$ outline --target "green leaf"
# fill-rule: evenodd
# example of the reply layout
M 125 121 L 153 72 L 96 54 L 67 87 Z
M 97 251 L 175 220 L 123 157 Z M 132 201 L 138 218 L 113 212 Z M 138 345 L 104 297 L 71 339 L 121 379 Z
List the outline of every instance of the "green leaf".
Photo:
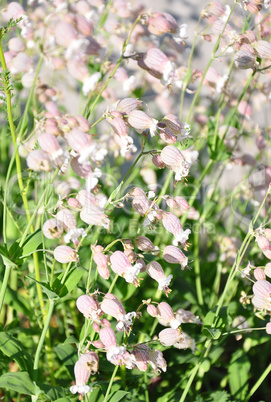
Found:
M 22 313 L 27 316 L 32 312 L 29 301 L 24 297 L 16 291 L 7 286 L 5 297 L 5 301 L 7 305 L 12 306 L 13 309 Z
M 249 374 L 251 365 L 249 360 L 247 356 L 242 349 L 238 349 L 232 356 L 229 367 L 228 371 L 229 375 L 229 384 L 232 396 L 233 396 L 235 401 L 237 400 L 244 401 L 248 390 L 248 386 Z
M 73 336 L 69 336 L 64 342 L 64 344 L 77 344 L 79 343 L 78 339 L 77 339 Z
M 30 253 L 38 249 L 39 247 L 42 243 L 42 238 L 41 229 L 38 229 L 38 230 L 26 237 L 26 239 L 23 244 L 22 247 L 22 256 L 28 255 Z
M 72 346 L 69 344 L 60 344 L 55 347 L 55 350 L 59 358 L 62 362 L 67 368 L 71 376 L 71 378 L 74 378 L 74 366 L 78 358 L 76 349 Z
M 2 257 L 4 265 L 7 266 L 16 267 L 16 264 L 11 260 L 9 255 L 8 252 L 7 248 L 4 246 L 0 246 L 0 253 Z
M 128 393 L 129 395 L 129 392 L 123 391 L 119 391 L 115 392 L 111 397 L 111 393 L 109 396 L 109 402 L 117 402 L 124 398 Z
M 26 371 L 32 376 L 33 364 L 32 358 L 28 352 L 24 348 L 23 344 L 10 334 L 6 332 L 0 332 L 0 350 L 7 356 L 12 360 L 15 360 L 18 364 L 21 370 Z
M 25 277 L 30 278 L 28 279 L 32 280 L 40 285 L 43 291 L 48 297 L 50 299 L 54 300 L 58 300 L 59 298 L 59 297 L 50 287 L 47 283 L 43 282 L 41 282 L 32 277 L 28 276 Z
M 34 384 L 31 380 L 28 373 L 26 372 L 9 372 L 11 373 L 6 373 L 1 376 L 0 379 L 0 388 L 8 389 L 17 392 L 21 394 L 34 395 L 36 395 L 36 388 Z
M 39 388 L 40 392 L 41 395 L 46 397 L 47 398 L 51 401 L 55 401 L 60 399 L 58 398 L 60 398 L 64 401 L 70 402 L 70 399 L 66 398 L 67 390 L 61 387 L 55 386 L 50 385 L 38 382 L 37 383 L 37 387 Z
M 209 396 L 213 399 L 210 399 L 211 402 L 226 402 L 230 401 L 230 395 L 225 391 L 217 391 L 213 393 Z
M 77 285 L 85 272 L 85 269 L 80 267 L 73 267 L 75 268 L 71 269 L 66 278 L 64 284 L 61 284 L 61 280 L 64 274 L 65 273 L 63 273 L 56 278 L 52 286 L 53 290 L 59 294 L 59 297 L 64 297 L 72 291 Z

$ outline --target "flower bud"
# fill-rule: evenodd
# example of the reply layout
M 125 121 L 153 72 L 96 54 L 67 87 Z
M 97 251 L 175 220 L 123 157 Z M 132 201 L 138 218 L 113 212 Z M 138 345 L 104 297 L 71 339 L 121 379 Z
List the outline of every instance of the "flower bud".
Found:
M 55 25 L 55 29 L 54 36 L 57 44 L 66 48 L 71 44 L 73 40 L 77 39 L 77 32 L 75 28 L 72 24 L 63 21 L 60 21 Z
M 159 340 L 163 346 L 171 346 L 178 342 L 181 338 L 182 340 L 182 333 L 180 329 L 166 328 L 160 332 L 158 336 L 159 338 Z
M 66 208 L 61 210 L 56 214 L 56 219 L 63 223 L 63 225 L 66 231 L 68 231 L 76 227 L 76 219 L 73 213 L 73 212 Z
M 50 164 L 50 160 L 47 154 L 44 152 L 40 150 L 34 150 L 29 153 L 27 157 L 27 164 L 29 169 L 36 171 L 49 171 L 51 167 Z
M 99 275 L 103 278 L 107 280 L 110 276 L 110 272 L 108 266 L 108 258 L 102 252 L 98 252 L 93 254 L 93 258 L 96 264 L 97 264 L 97 268 Z
M 139 100 L 134 98 L 125 98 L 123 99 L 117 103 L 117 109 L 124 113 L 128 115 L 133 111 L 139 109 L 141 109 L 142 101 Z
M 18 38 L 14 37 L 9 40 L 8 45 L 9 50 L 13 51 L 17 53 L 18 52 L 23 52 L 25 49 L 25 45 L 24 41 L 20 38 Z
M 152 243 L 151 240 L 144 236 L 138 236 L 140 237 L 136 238 L 135 243 L 138 249 L 142 251 L 148 252 L 152 252 L 154 251 L 155 253 L 159 252 L 159 248 Z
M 271 322 L 269 322 L 268 324 L 267 322 L 266 329 L 267 334 L 271 334 Z
M 82 208 L 82 205 L 81 204 L 76 198 L 70 197 L 67 201 L 68 206 L 73 209 L 78 210 Z
M 133 110 L 128 116 L 127 120 L 130 126 L 134 128 L 140 133 L 141 133 L 145 130 L 149 129 L 150 131 L 151 136 L 154 136 L 157 128 L 157 125 L 158 121 L 154 119 L 149 116 L 144 112 L 139 110 Z
M 75 117 L 75 118 L 77 121 L 79 125 L 80 130 L 86 133 L 90 131 L 91 126 L 87 119 L 84 117 L 80 115 L 76 116 Z
M 254 271 L 254 276 L 257 281 L 260 280 L 265 280 L 266 278 L 265 274 L 262 268 L 256 268 Z
M 48 219 L 44 224 L 42 230 L 45 237 L 49 239 L 53 239 L 61 237 L 61 236 L 63 232 L 63 226 L 62 222 L 61 222 L 56 219 Z
M 178 26 L 177 22 L 174 17 L 173 17 L 169 14 L 165 13 L 159 14 L 161 13 L 153 13 L 151 17 L 148 22 L 148 28 L 149 32 L 153 34 L 158 36 L 162 35 L 166 33 L 176 33 Z
M 241 49 L 236 53 L 234 57 L 235 66 L 241 69 L 247 69 L 251 68 L 254 70 L 257 68 L 259 63 L 256 60 L 256 59 L 255 55 L 250 52 L 250 51 Z
M 53 134 L 47 133 L 43 134 L 38 137 L 38 142 L 41 149 L 46 152 L 50 155 L 52 155 L 60 150 L 60 146 L 56 138 Z
M 147 307 L 147 311 L 150 316 L 155 317 L 158 315 L 158 311 L 156 307 L 154 305 L 150 304 Z
M 96 300 L 94 300 L 91 296 L 87 295 L 82 295 L 77 299 L 76 304 L 78 309 L 87 319 L 91 319 L 93 314 L 93 311 L 97 312 L 98 308 L 98 304 Z
M 271 263 L 267 263 L 265 266 L 264 272 L 267 277 L 271 278 Z
M 91 144 L 90 137 L 80 129 L 76 127 L 64 135 L 68 143 L 72 149 L 80 154 L 83 151 L 87 148 L 91 146 Z
M 165 164 L 162 160 L 160 155 L 153 155 L 152 160 L 153 164 L 160 169 L 165 168 L 166 165 Z
M 63 246 L 65 245 L 61 246 L 58 246 L 54 251 L 54 257 L 56 260 L 57 261 L 61 263 L 77 262 L 79 261 L 78 256 L 75 250 L 68 246 Z
M 168 114 L 163 118 L 163 122 L 165 122 L 168 128 L 175 134 L 181 134 L 182 130 L 184 127 L 183 123 L 180 121 L 178 117 L 172 114 Z
M 254 43 L 253 47 L 257 56 L 260 58 L 265 59 L 270 59 L 271 57 L 271 45 L 269 42 L 262 40 L 261 40 Z
M 180 249 L 174 246 L 168 246 L 164 248 L 163 256 L 164 260 L 168 262 L 168 263 L 179 264 L 180 264 L 182 269 L 183 269 L 187 266 L 188 260 L 188 259 Z
M 112 347 L 117 345 L 116 341 L 116 337 L 114 331 L 109 327 L 104 327 L 106 328 L 102 328 L 99 333 L 100 339 L 106 349 L 108 349 Z

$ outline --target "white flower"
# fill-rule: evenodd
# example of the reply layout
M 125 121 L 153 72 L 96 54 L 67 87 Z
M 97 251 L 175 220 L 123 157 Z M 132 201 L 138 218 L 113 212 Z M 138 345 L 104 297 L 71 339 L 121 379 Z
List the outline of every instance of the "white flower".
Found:
M 175 74 L 176 66 L 174 62 L 168 61 L 165 65 L 163 69 L 163 76 L 161 80 L 162 84 L 167 86 L 171 84 Z
M 188 38 L 187 33 L 187 24 L 183 24 L 179 26 L 179 30 L 178 34 L 173 35 L 173 39 L 177 42 L 176 43 L 180 44 L 185 42 L 185 38 L 186 39 Z
M 74 39 L 68 47 L 65 53 L 65 58 L 68 60 L 72 59 L 77 54 L 83 52 L 85 52 L 87 48 L 89 43 L 87 39 L 83 38 L 79 39 Z
M 173 278 L 173 275 L 169 275 L 168 277 L 164 277 L 164 278 L 159 280 L 158 283 L 158 290 L 162 291 L 163 290 L 168 287 L 170 283 L 172 278 Z
M 81 236 L 84 237 L 88 236 L 87 235 L 86 231 L 82 228 L 72 228 L 64 237 L 65 244 L 66 243 L 68 243 L 72 241 L 74 243 L 78 242 L 78 238 Z
M 175 238 L 173 242 L 173 245 L 177 246 L 184 243 L 188 240 L 189 235 L 191 232 L 191 230 L 189 229 L 184 230 L 186 231 L 181 231 L 175 235 Z
M 185 177 L 189 174 L 190 164 L 185 160 L 181 160 L 180 162 L 180 166 L 178 171 L 177 171 L 175 175 L 175 179 L 176 181 L 180 181 L 183 177 Z
M 120 320 L 116 326 L 116 330 L 120 332 L 121 332 L 126 328 L 128 328 L 129 329 L 132 324 L 133 318 L 136 317 L 136 313 L 134 312 L 129 312 L 124 316 L 122 320 Z
M 102 171 L 98 168 L 95 168 L 95 170 L 87 176 L 85 184 L 85 187 L 87 191 L 91 191 L 94 187 L 95 188 L 98 183 L 98 177 L 99 179 L 102 175 Z
M 133 283 L 136 279 L 136 278 L 140 271 L 142 267 L 142 265 L 141 263 L 137 263 L 133 266 L 129 266 L 126 271 L 124 276 L 127 283 Z
M 97 72 L 93 74 L 85 79 L 83 83 L 83 87 L 82 89 L 85 96 L 91 91 L 95 88 L 95 86 L 100 79 L 101 77 L 101 73 L 99 72 Z
M 90 386 L 86 385 L 74 385 L 70 387 L 70 392 L 73 394 L 77 393 L 81 394 L 85 394 L 90 391 L 92 392 L 92 388 Z
M 152 119 L 152 123 L 151 123 L 149 128 L 151 137 L 153 137 L 154 136 L 157 129 L 158 120 L 154 119 Z

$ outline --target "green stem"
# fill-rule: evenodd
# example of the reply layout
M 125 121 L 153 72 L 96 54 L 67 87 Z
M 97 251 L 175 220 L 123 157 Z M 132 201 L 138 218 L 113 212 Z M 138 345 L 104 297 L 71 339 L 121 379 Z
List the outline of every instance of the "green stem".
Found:
M 90 97 L 87 102 L 84 109 L 83 114 L 84 117 L 88 119 L 99 100 L 104 90 L 105 90 L 116 71 L 121 63 L 123 59 L 123 56 L 121 56 L 118 61 L 116 65 L 111 73 L 103 86 L 97 95 L 95 99 L 92 104 L 91 103 L 92 98 Z
M 53 313 L 54 307 L 55 302 L 51 299 L 49 299 L 49 306 L 47 316 L 45 321 L 43 330 L 39 341 L 34 360 L 34 380 L 36 381 L 38 377 L 38 368 L 41 351 L 43 347 L 47 332 L 49 328 L 50 321 Z
M 215 162 L 214 160 L 209 160 L 207 164 L 203 170 L 195 186 L 195 188 L 190 198 L 189 204 L 191 208 L 192 207 L 196 199 L 196 197 L 199 191 L 204 178 L 207 174 Z M 185 213 L 182 217 L 181 222 L 183 226 L 187 219 L 187 213 Z
M 143 150 L 142 150 L 130 168 L 124 177 L 119 185 L 112 193 L 109 198 L 105 207 L 105 208 L 116 198 L 120 191 L 123 185 L 133 169 L 143 154 Z
M 8 265 L 6 265 L 5 268 L 5 272 L 3 282 L 1 287 L 0 296 L 0 315 L 3 306 L 6 290 L 8 283 L 10 275 L 12 268 L 12 266 Z
M 200 268 L 199 251 L 199 227 L 198 230 L 195 230 L 194 235 L 194 263 L 195 281 L 196 289 L 198 301 L 200 306 L 204 305 L 201 282 Z
M 192 60 L 196 43 L 199 26 L 202 18 L 202 16 L 200 15 L 196 28 L 192 45 L 188 62 L 187 68 L 187 72 L 183 85 L 181 99 L 181 101 L 179 115 L 180 120 L 182 117 L 183 108 L 185 93 L 189 83 L 190 79 L 189 79 L 192 72 L 191 73 L 191 68 Z
M 33 97 L 36 84 L 36 81 L 40 72 L 44 57 L 45 56 L 41 55 L 37 66 L 36 69 L 35 75 L 29 94 L 22 118 L 20 121 L 18 128 L 19 130 L 18 137 L 19 141 L 22 137 L 27 127 L 28 115 L 28 111 L 30 107 Z
M 112 291 L 117 280 L 119 276 L 119 275 L 116 274 L 113 280 L 113 282 L 112 282 L 108 291 L 108 293 L 112 293 Z
M 19 246 L 22 246 L 26 238 L 36 216 L 41 207 L 43 203 L 43 201 L 47 193 L 47 190 L 48 186 L 51 186 L 55 179 L 58 174 L 59 170 L 57 169 L 54 174 L 48 185 L 41 195 L 38 203 L 31 217 L 20 241 Z
M 117 365 L 114 370 L 111 377 L 110 382 L 107 389 L 105 397 L 103 401 L 103 402 L 107 402 L 110 391 L 115 377 L 118 370 L 119 366 Z
M 212 63 L 216 56 L 215 55 L 218 49 L 220 42 L 230 18 L 236 5 L 236 3 L 234 3 L 232 8 L 226 21 L 222 31 L 217 40 L 214 47 L 213 53 L 204 71 L 199 85 L 195 94 L 192 102 L 190 107 L 187 119 L 188 124 L 191 120 L 191 116 L 195 105 L 197 101 L 206 75 Z
M 271 371 L 271 362 L 262 374 L 258 380 L 252 388 L 248 394 L 245 400 L 245 402 L 249 400 L 256 391 L 266 378 L 269 374 Z

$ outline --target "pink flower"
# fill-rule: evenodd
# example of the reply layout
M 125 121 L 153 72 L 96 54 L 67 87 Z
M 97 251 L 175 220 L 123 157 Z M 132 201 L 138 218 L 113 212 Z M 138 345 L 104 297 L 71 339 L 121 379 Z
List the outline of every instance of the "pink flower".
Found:
M 188 259 L 185 255 L 181 250 L 174 246 L 168 246 L 164 248 L 163 256 L 164 260 L 168 262 L 168 263 L 179 264 L 180 264 L 182 269 L 183 269 L 187 266 L 188 260 Z
M 56 219 L 50 219 L 46 221 L 45 222 L 42 229 L 44 236 L 49 239 L 53 239 L 61 237 L 61 236 L 63 232 L 63 226 L 62 222 L 61 222 Z
M 179 329 L 167 328 L 163 330 L 158 334 L 159 340 L 163 346 L 171 346 L 175 344 L 182 339 L 183 339 L 182 331 Z
M 168 275 L 170 276 L 166 277 L 162 267 L 158 262 L 154 261 L 150 263 L 149 263 L 146 268 L 148 273 L 150 277 L 158 282 L 158 290 L 162 291 L 163 290 L 167 296 L 171 291 L 168 287 L 173 277 L 173 275 Z
M 135 243 L 138 249 L 142 251 L 149 252 L 151 252 L 155 254 L 159 253 L 159 247 L 155 246 L 154 245 L 151 241 L 151 240 L 144 236 L 139 236 L 139 237 L 135 239 Z
M 58 246 L 54 251 L 54 257 L 56 260 L 57 261 L 61 263 L 78 262 L 79 260 L 78 256 L 75 250 L 68 246 L 63 246 L 65 245 L 61 246 Z
M 179 322 L 175 317 L 174 313 L 171 307 L 168 303 L 164 302 L 162 302 L 158 304 L 157 309 L 159 318 L 159 322 L 161 325 L 168 326 L 175 329 L 179 327 L 180 323 Z
M 129 353 L 124 346 L 117 346 L 115 333 L 114 332 L 110 327 L 106 327 L 101 329 L 99 333 L 100 339 L 104 345 L 107 352 L 106 356 L 108 361 L 115 365 L 125 365 L 125 367 L 130 369 L 134 367 L 133 359 L 131 355 Z
M 191 230 L 187 229 L 184 231 L 181 224 L 180 220 L 173 214 L 169 212 L 164 214 L 162 221 L 163 225 L 167 231 L 168 231 L 174 235 L 175 239 L 173 242 L 173 245 L 177 246 L 180 244 L 184 244 L 188 239 L 189 235 L 191 232 Z
M 141 133 L 146 130 L 148 129 L 150 130 L 150 134 L 153 138 L 157 129 L 157 127 L 158 121 L 148 116 L 145 112 L 138 110 L 133 110 L 128 116 L 127 120 L 130 126 L 136 129 L 137 132 Z
M 79 359 L 76 363 L 74 368 L 74 372 L 76 381 L 76 385 L 70 387 L 70 392 L 74 394 L 78 392 L 79 394 L 83 394 L 93 390 L 88 386 L 86 384 L 88 381 L 91 374 L 95 374 L 98 370 L 98 365 L 99 359 L 97 354 L 93 352 L 87 352 L 89 353 L 82 354 Z
M 92 320 L 94 322 L 99 323 L 101 322 L 100 318 L 103 314 L 103 313 L 97 301 L 90 296 L 88 295 L 82 295 L 77 299 L 76 303 L 78 310 L 83 314 L 85 318 Z
M 254 271 L 254 276 L 257 281 L 261 280 L 265 280 L 266 278 L 265 274 L 262 268 L 256 268 Z
M 253 304 L 257 309 L 271 311 L 271 283 L 265 280 L 258 280 L 253 286 L 253 290 L 254 296 L 252 299 Z
M 168 146 L 167 146 L 162 150 L 160 155 L 161 159 L 167 167 L 175 172 L 175 181 L 179 181 L 184 177 L 188 176 L 190 166 L 188 162 L 187 162 L 182 154 L 178 149 L 171 145 L 170 145 Z
M 137 316 L 135 312 L 131 312 L 127 314 L 126 313 L 122 304 L 116 299 L 110 299 L 106 297 L 106 294 L 105 297 L 101 304 L 101 308 L 103 312 L 115 318 L 118 322 L 116 329 L 117 331 L 121 332 L 124 330 L 130 330 L 130 326 L 131 326 L 133 322 L 133 318 Z
M 110 276 L 110 272 L 108 266 L 109 260 L 108 262 L 108 257 L 101 252 L 94 252 L 93 254 L 93 258 L 96 264 L 97 264 L 97 268 L 99 275 L 103 278 L 107 280 Z
M 120 276 L 122 276 L 128 283 L 132 283 L 136 286 L 139 286 L 139 283 L 137 279 L 137 275 L 138 275 L 142 267 L 142 263 L 136 263 L 133 267 L 127 256 L 123 252 L 119 251 L 115 251 L 110 257 L 111 267 L 114 272 Z

